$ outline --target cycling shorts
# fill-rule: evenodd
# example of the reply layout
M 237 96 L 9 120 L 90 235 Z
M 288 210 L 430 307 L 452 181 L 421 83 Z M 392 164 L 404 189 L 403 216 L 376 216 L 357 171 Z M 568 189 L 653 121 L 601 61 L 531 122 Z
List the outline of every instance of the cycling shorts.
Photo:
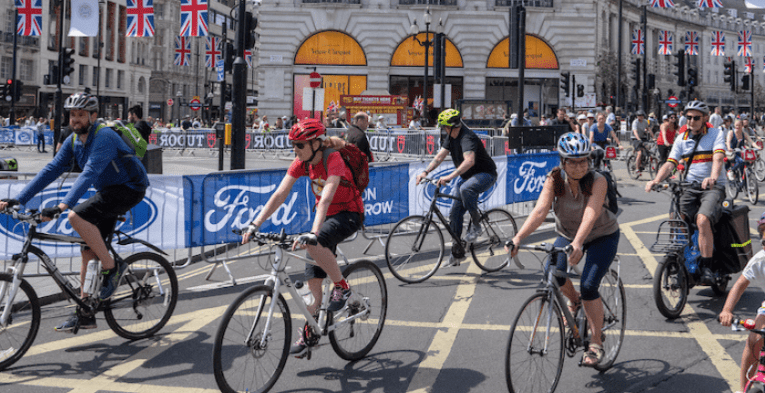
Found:
M 84 202 L 71 209 L 84 220 L 94 225 L 99 229 L 101 236 L 105 239 L 112 233 L 115 227 L 118 216 L 123 215 L 140 202 L 145 195 L 145 191 L 137 191 L 125 185 L 114 185 L 101 190 Z
M 334 215 L 326 218 L 317 235 L 318 243 L 322 246 L 331 250 L 336 256 L 336 248 L 338 244 L 355 233 L 361 226 L 361 217 L 357 212 L 342 211 Z M 323 278 L 327 277 L 326 272 L 318 266 L 306 262 L 305 273 L 305 280 L 307 281 L 312 278 Z M 306 253 L 309 260 L 310 256 Z

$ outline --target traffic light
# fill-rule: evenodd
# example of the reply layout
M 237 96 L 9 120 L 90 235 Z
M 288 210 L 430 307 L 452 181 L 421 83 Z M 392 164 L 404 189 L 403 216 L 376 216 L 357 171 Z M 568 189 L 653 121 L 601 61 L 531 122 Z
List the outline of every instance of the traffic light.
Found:
M 226 87 L 224 97 L 224 102 L 227 102 L 232 101 L 232 88 L 231 84 L 227 84 Z
M 685 77 L 685 54 L 684 50 L 681 50 L 675 55 L 677 58 L 675 65 L 678 68 L 674 74 L 678 76 L 677 85 L 680 86 L 685 86 L 686 82 Z
M 736 78 L 735 61 L 731 61 L 729 62 L 724 62 L 724 72 L 723 70 L 724 78 L 724 82 L 729 83 L 731 91 L 736 91 Z
M 72 57 L 75 51 L 73 48 L 64 48 L 63 57 L 63 76 L 64 80 L 62 82 L 66 83 L 67 78 L 74 70 L 73 64 L 75 60 Z
M 12 86 L 12 96 L 14 101 L 18 102 L 22 94 L 23 82 L 19 80 L 14 80 Z
M 694 86 L 698 86 L 698 74 L 696 68 L 688 68 L 687 73 L 687 84 L 692 87 Z
M 749 90 L 750 86 L 750 74 L 746 73 L 742 76 L 742 82 L 741 86 L 742 90 Z
M 564 72 L 566 73 L 561 73 L 560 79 L 561 83 L 561 87 L 565 92 L 565 96 L 568 97 L 570 96 L 570 73 L 568 72 Z
M 258 19 L 254 17 L 251 12 L 245 12 L 245 28 L 244 37 L 245 35 L 244 48 L 247 49 L 251 49 L 254 47 L 256 38 L 255 32 L 256 26 L 257 28 Z
M 580 84 L 578 84 L 577 87 L 577 97 L 583 97 L 584 95 L 584 86 Z
M 632 61 L 632 65 L 633 79 L 634 79 L 636 88 L 640 87 L 641 64 L 641 60 L 642 59 L 638 58 Z
M 229 72 L 233 69 L 233 65 L 235 54 L 234 48 L 232 43 L 226 41 L 224 49 L 224 68 L 225 72 Z
M 3 86 L 2 93 L 2 100 L 5 101 L 9 101 L 13 98 L 12 97 L 13 79 L 7 79 L 5 85 Z

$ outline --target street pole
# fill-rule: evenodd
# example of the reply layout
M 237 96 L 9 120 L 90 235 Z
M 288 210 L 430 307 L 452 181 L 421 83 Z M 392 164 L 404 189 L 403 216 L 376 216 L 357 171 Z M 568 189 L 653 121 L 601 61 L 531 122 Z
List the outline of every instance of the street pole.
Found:
M 426 27 L 426 31 L 424 46 L 425 50 L 424 57 L 424 71 L 423 94 L 423 116 L 428 122 L 428 104 L 427 106 L 428 94 L 427 90 L 428 84 L 429 66 L 429 47 L 434 43 L 430 40 L 429 33 L 429 22 L 425 22 Z
M 749 123 L 753 125 L 755 108 L 755 104 L 754 97 L 755 99 L 754 90 L 754 76 L 753 72 L 754 68 L 754 63 L 750 68 L 750 89 L 751 99 L 750 103 L 751 107 L 750 116 L 752 118 L 752 122 Z
M 13 45 L 12 72 L 12 80 L 13 80 L 11 96 L 12 96 L 11 102 L 10 113 L 11 120 L 10 124 L 13 125 L 16 119 L 15 114 L 15 92 L 18 88 L 16 80 L 16 74 L 17 52 L 17 39 L 18 33 L 16 28 L 14 28 Z M 14 21 L 18 21 L 18 7 L 15 11 Z
M 619 0 L 618 13 L 618 20 L 617 24 L 618 28 L 617 41 L 618 39 L 617 50 L 617 60 L 616 95 L 616 106 L 618 108 L 622 108 L 621 81 L 622 59 L 622 48 L 623 34 L 622 30 L 623 8 L 623 0 Z M 614 113 L 616 113 L 616 107 L 614 109 Z
M 59 66 L 58 71 L 57 86 L 55 94 L 54 136 L 54 147 L 52 150 L 52 154 L 55 158 L 56 151 L 55 147 L 60 137 L 63 114 L 63 96 L 61 84 L 63 77 L 63 23 L 65 12 L 65 2 L 62 0 L 56 0 L 59 9 L 57 29 L 58 47 L 59 52 L 58 61 Z
M 232 170 L 245 168 L 245 126 L 246 104 L 246 86 L 247 88 L 246 62 L 244 56 L 246 5 L 246 1 L 240 1 L 238 9 L 238 20 L 236 40 L 236 57 L 233 64 L 232 93 L 232 140 L 230 168 Z
M 445 92 L 446 88 L 445 87 L 446 75 L 445 77 L 446 48 L 445 41 L 446 43 L 445 33 L 440 33 L 440 37 L 437 44 L 441 47 L 441 62 L 436 66 L 440 67 L 440 71 L 441 81 L 440 80 L 441 88 L 441 97 L 442 111 L 451 106 L 451 102 L 447 105 L 446 101 Z
M 648 110 L 648 102 L 647 79 L 647 54 L 648 50 L 647 39 L 647 6 L 643 5 L 642 8 L 642 27 L 645 44 L 644 43 L 645 48 L 643 52 L 643 57 L 642 72 L 643 76 L 642 80 L 643 84 L 642 91 L 642 109 L 647 112 Z
M 572 105 L 572 113 L 576 114 L 576 108 L 575 104 L 576 94 L 576 80 L 575 75 L 571 74 L 571 81 L 570 90 L 573 90 L 570 94 Z
M 225 122 L 225 94 L 226 88 L 225 69 L 224 65 L 224 76 L 223 81 L 219 82 L 221 83 L 220 93 L 221 95 L 220 99 L 219 116 L 221 122 Z M 225 18 L 224 23 L 222 27 L 222 50 L 224 58 L 224 64 L 227 57 L 227 32 L 228 18 Z M 223 142 L 222 137 L 218 142 L 222 144 Z
M 101 70 L 100 66 L 101 62 L 103 44 L 102 39 L 101 10 L 101 0 L 98 3 L 98 39 L 97 37 L 98 45 L 97 74 L 96 73 L 97 94 L 99 109 L 99 116 L 104 117 L 103 105 L 103 101 L 100 95 L 100 82 Z
M 519 120 L 519 124 L 523 125 L 523 106 L 525 82 L 525 8 L 522 4 L 519 4 L 517 13 L 518 17 L 518 28 L 517 41 L 518 53 L 518 87 L 517 91 L 518 95 L 517 111 L 516 112 Z M 572 102 L 575 100 L 572 96 Z

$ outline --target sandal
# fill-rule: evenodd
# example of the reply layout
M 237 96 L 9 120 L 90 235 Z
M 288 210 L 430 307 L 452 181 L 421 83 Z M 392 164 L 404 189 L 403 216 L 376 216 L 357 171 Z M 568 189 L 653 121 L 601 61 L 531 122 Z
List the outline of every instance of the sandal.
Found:
M 572 302 L 569 300 L 567 300 L 567 305 L 568 309 L 572 316 L 576 317 L 576 312 L 581 308 L 582 304 L 581 298 L 576 302 Z M 563 320 L 565 326 L 569 326 L 568 325 L 567 321 L 564 314 L 563 318 L 564 322 Z
M 598 365 L 602 361 L 604 357 L 604 351 L 602 345 L 596 344 L 590 344 L 588 351 L 584 355 L 583 361 L 582 365 L 588 367 L 594 367 Z

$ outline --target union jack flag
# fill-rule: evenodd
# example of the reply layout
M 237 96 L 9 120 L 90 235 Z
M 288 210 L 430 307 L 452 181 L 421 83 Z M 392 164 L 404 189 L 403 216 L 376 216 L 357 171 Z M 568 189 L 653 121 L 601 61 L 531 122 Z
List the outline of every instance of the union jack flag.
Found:
M 208 36 L 208 4 L 207 0 L 181 0 L 181 36 Z
M 746 57 L 745 60 L 744 69 L 744 73 L 752 73 L 753 63 L 753 58 L 751 57 Z
M 659 32 L 659 44 L 658 55 L 671 55 L 673 48 L 673 32 L 664 30 Z
M 252 50 L 248 49 L 245 49 L 244 52 L 245 59 L 248 66 L 248 68 L 252 68 Z
M 712 47 L 711 52 L 711 56 L 724 56 L 725 48 L 725 36 L 724 31 L 711 31 L 711 43 Z
M 213 68 L 216 66 L 217 61 L 221 59 L 222 54 L 220 49 L 221 43 L 221 39 L 216 37 L 207 37 L 206 44 L 205 59 L 205 63 L 206 67 Z
M 694 31 L 686 31 L 685 46 L 685 54 L 690 55 L 699 55 L 699 36 L 698 32 Z
M 126 36 L 139 37 L 150 37 L 154 36 L 154 19 L 153 0 L 127 0 L 127 23 Z
M 651 7 L 669 8 L 673 8 L 675 3 L 671 0 L 651 0 Z
M 642 30 L 638 29 L 634 29 L 632 35 L 632 49 L 631 53 L 638 55 L 643 54 L 645 47 L 645 39 Z
M 697 4 L 699 8 L 705 8 L 703 7 L 714 8 L 719 8 L 723 7 L 721 0 L 697 0 Z
M 752 38 L 751 31 L 744 30 L 738 32 L 738 49 L 737 56 L 752 56 Z
M 42 16 L 42 0 L 15 0 L 15 5 L 18 10 L 17 25 L 17 34 L 25 36 L 41 36 Z
M 338 110 L 339 108 L 335 101 L 330 101 L 330 103 L 327 108 L 327 113 L 332 112 Z
M 179 36 L 175 38 L 175 56 L 174 65 L 181 66 L 190 66 L 190 40 L 185 37 Z
M 414 101 L 413 104 L 413 108 L 417 109 L 420 113 L 424 113 L 424 101 L 422 97 L 421 96 L 417 96 Z

